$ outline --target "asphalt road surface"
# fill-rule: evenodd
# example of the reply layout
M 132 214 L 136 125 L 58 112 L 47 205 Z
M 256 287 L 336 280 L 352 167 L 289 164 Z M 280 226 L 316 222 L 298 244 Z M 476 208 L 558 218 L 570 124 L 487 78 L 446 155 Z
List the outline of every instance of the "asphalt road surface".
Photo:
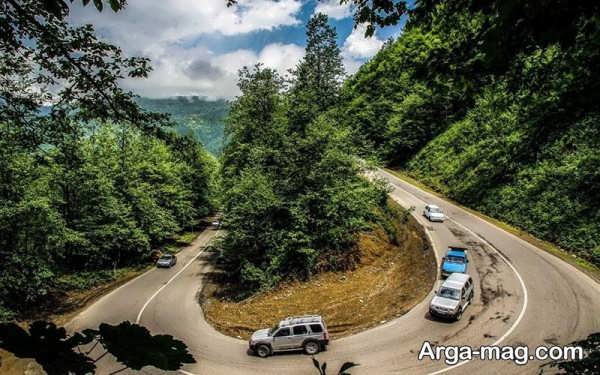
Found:
M 536 374 L 541 363 L 536 361 L 519 366 L 509 361 L 489 361 L 475 360 L 450 366 L 440 361 L 418 360 L 417 355 L 424 341 L 440 345 L 526 345 L 532 348 L 542 345 L 564 345 L 600 330 L 600 285 L 574 267 L 452 204 L 446 202 L 403 181 L 384 171 L 377 171 L 378 175 L 388 180 L 393 188 L 390 196 L 404 206 L 416 208 L 414 215 L 424 226 L 434 245 L 438 261 L 448 245 L 461 243 L 470 246 L 470 272 L 476 284 L 474 303 L 465 312 L 461 321 L 452 323 L 430 319 L 427 310 L 432 294 L 405 315 L 372 329 L 331 342 L 327 351 L 319 354 L 318 359 L 327 362 L 331 374 L 345 361 L 358 362 L 360 366 L 352 370 L 351 374 L 401 374 L 470 373 Z M 210 229 L 205 231 L 187 248 L 180 253 L 177 265 L 171 269 L 154 269 L 133 280 L 99 300 L 75 318 L 69 325 L 70 329 L 96 328 L 102 322 L 115 324 L 127 320 L 141 324 L 155 334 L 162 333 L 170 334 L 186 343 L 198 363 L 185 366 L 179 374 L 316 374 L 310 358 L 302 353 L 280 354 L 264 359 L 247 355 L 247 342 L 222 335 L 205 322 L 196 296 L 202 285 L 202 276 L 210 267 L 202 248 L 219 233 Z M 449 219 L 443 223 L 429 223 L 421 214 L 425 203 L 434 203 L 442 208 Z M 122 367 L 107 355 L 97 363 L 100 373 L 107 374 Z M 165 372 L 148 367 L 141 372 L 151 374 Z

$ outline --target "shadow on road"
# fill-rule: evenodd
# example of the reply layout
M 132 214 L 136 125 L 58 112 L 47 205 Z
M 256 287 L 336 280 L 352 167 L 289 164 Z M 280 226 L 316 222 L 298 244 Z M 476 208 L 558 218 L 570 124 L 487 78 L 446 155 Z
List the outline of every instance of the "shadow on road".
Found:
M 451 324 L 455 323 L 456 320 L 451 318 L 446 318 L 433 316 L 428 310 L 424 315 L 424 319 L 426 319 L 426 320 L 438 323 L 447 324 Z
M 117 373 L 128 369 L 139 370 L 146 366 L 153 366 L 162 370 L 177 370 L 187 363 L 195 363 L 195 359 L 189 352 L 185 344 L 169 335 L 152 335 L 145 327 L 125 321 L 117 325 L 101 324 L 97 330 L 87 329 L 81 332 L 77 332 L 69 336 L 65 329 L 49 322 L 38 321 L 31 324 L 27 330 L 14 323 L 6 323 L 0 324 L 0 348 L 12 353 L 19 358 L 32 358 L 50 375 L 85 374 L 95 373 L 96 363 L 109 353 L 124 366 L 111 374 Z M 104 349 L 102 354 L 95 358 L 90 356 L 93 350 L 99 346 Z M 92 345 L 88 350 L 81 349 L 87 345 Z
M 544 374 L 546 369 L 550 373 L 558 373 L 556 372 L 567 374 L 600 374 L 600 332 L 595 333 L 591 334 L 585 339 L 570 343 L 569 346 L 574 347 L 580 347 L 583 353 L 582 358 L 564 360 L 560 359 L 551 361 L 540 366 L 539 374 Z

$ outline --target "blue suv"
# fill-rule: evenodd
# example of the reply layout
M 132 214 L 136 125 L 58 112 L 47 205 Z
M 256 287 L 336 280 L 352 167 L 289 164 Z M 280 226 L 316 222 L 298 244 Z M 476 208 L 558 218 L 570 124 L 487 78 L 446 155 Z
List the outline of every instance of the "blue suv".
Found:
M 442 277 L 446 277 L 453 273 L 467 273 L 468 265 L 469 261 L 466 248 L 450 246 L 447 251 L 446 256 L 442 257 L 441 273 Z

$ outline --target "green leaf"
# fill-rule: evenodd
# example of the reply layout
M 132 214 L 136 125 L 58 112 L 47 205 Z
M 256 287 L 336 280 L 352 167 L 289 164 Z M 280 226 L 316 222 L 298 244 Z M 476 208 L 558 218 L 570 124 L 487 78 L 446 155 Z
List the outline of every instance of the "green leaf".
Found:
M 103 1 L 101 0 L 94 0 L 94 4 L 98 11 L 101 12 L 102 12 L 103 8 Z
M 110 0 L 109 2 L 112 10 L 115 12 L 116 12 L 122 9 L 123 5 L 123 4 L 122 0 Z

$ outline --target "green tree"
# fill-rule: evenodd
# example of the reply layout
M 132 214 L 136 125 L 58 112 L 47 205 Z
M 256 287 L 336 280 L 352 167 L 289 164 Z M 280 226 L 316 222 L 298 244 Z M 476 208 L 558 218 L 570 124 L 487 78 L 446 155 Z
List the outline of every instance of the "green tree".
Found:
M 110 124 L 98 124 L 91 128 L 82 127 L 56 146 L 48 146 L 35 152 L 25 151 L 16 145 L 4 143 L 0 184 L 3 197 L 0 208 L 0 225 L 1 233 L 0 263 L 5 270 L 0 278 L 2 306 L 21 312 L 33 305 L 42 302 L 57 287 L 56 276 L 71 272 L 92 271 L 140 263 L 150 255 L 150 248 L 182 229 L 193 226 L 198 218 L 213 210 L 213 198 L 215 162 L 195 141 L 180 139 L 175 135 L 168 143 L 147 135 L 136 129 Z
M 223 190 L 228 190 L 231 184 L 240 174 L 246 165 L 251 165 L 255 163 L 265 164 L 269 168 L 275 168 L 284 162 L 286 155 L 276 152 L 281 147 L 275 147 L 276 143 L 285 142 L 286 138 L 283 114 L 283 99 L 280 93 L 282 89 L 282 80 L 274 70 L 258 65 L 251 69 L 245 67 L 240 71 L 238 86 L 242 94 L 232 104 L 225 131 L 227 144 L 224 150 L 222 158 L 223 180 Z
M 119 85 L 119 80 L 124 77 L 146 77 L 151 68 L 147 58 L 124 57 L 121 50 L 117 47 L 97 39 L 91 25 L 72 27 L 65 21 L 70 11 L 66 0 L 5 0 L 0 6 L 0 48 L 3 52 L 0 56 L 0 73 L 3 83 L 0 87 L 0 123 L 10 124 L 10 135 L 17 143 L 30 148 L 35 148 L 43 144 L 51 142 L 74 129 L 67 123 L 67 117 L 74 116 L 82 120 L 107 119 L 132 123 L 148 132 L 160 132 L 159 124 L 164 120 L 164 116 L 145 112 L 134 102 L 132 93 L 124 91 Z M 121 0 L 110 0 L 109 3 L 114 11 L 120 10 L 125 2 Z M 102 1 L 98 0 L 93 2 L 99 11 L 103 9 Z
M 344 73 L 342 60 L 336 39 L 337 35 L 335 29 L 328 25 L 328 17 L 320 13 L 315 15 L 308 21 L 306 34 L 307 38 L 307 44 L 304 57 L 293 72 L 293 81 L 289 97 L 290 102 L 289 119 L 292 130 L 298 132 L 301 137 L 306 126 L 320 114 L 338 104 L 339 92 Z
M 224 222 L 229 230 L 220 245 L 227 259 L 229 274 L 243 285 L 246 293 L 275 286 L 281 281 L 292 278 L 304 279 L 323 269 L 345 269 L 356 261 L 355 244 L 357 232 L 369 228 L 369 223 L 386 194 L 385 190 L 370 183 L 361 176 L 362 171 L 354 157 L 348 131 L 336 122 L 335 105 L 337 100 L 341 70 L 339 51 L 335 45 L 335 32 L 326 23 L 326 17 L 317 14 L 310 22 L 306 57 L 297 69 L 289 92 L 283 92 L 281 81 L 273 71 L 259 67 L 241 70 L 239 86 L 243 94 L 232 103 L 230 115 L 226 125 L 227 143 L 223 154 Z M 328 95 L 328 99 L 318 99 L 321 95 Z
M 457 200 L 555 243 L 598 265 L 600 239 L 598 196 L 598 161 L 594 149 L 598 147 L 598 133 L 594 124 L 600 112 L 599 78 L 600 74 L 600 5 L 594 2 L 553 0 L 509 1 L 466 1 L 420 1 L 416 3 L 402 35 L 386 46 L 345 83 L 339 112 L 341 121 L 352 129 L 353 138 L 365 155 L 375 155 L 389 165 L 403 168 L 415 177 Z
M 0 296 L 0 316 L 4 319 L 42 305 L 61 285 L 57 282 L 58 276 L 78 272 L 92 276 L 94 271 L 143 262 L 150 254 L 149 249 L 178 231 L 192 227 L 198 219 L 213 210 L 216 163 L 197 142 L 171 134 L 165 115 L 147 112 L 139 107 L 133 94 L 122 89 L 118 82 L 125 77 L 145 78 L 151 69 L 147 58 L 125 57 L 118 47 L 97 39 L 91 26 L 73 27 L 67 23 L 70 0 L 7 0 L 0 2 L 0 174 Z M 121 0 L 97 1 L 93 5 L 101 12 L 106 3 L 116 12 L 126 4 Z

